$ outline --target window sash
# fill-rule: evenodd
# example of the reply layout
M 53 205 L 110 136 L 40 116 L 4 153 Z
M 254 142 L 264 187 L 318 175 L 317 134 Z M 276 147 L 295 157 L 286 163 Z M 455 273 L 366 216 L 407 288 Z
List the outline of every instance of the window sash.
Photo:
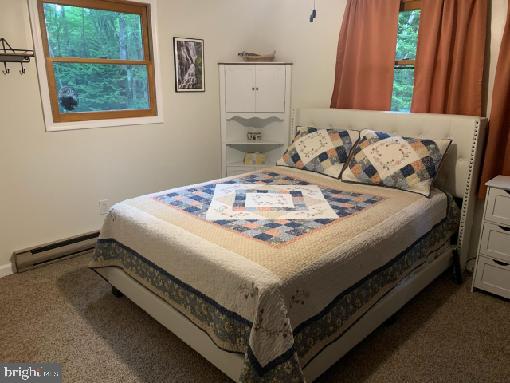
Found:
M 71 122 L 93 120 L 99 120 L 136 117 L 153 116 L 157 115 L 156 103 L 155 78 L 149 21 L 150 13 L 150 5 L 145 3 L 128 2 L 120 0 L 38 0 L 37 4 L 41 31 L 42 44 L 44 52 L 51 107 L 54 122 Z M 51 57 L 49 53 L 49 47 L 43 3 L 50 3 L 55 4 L 114 11 L 122 13 L 139 14 L 142 26 L 142 39 L 144 55 L 144 60 L 125 60 L 98 58 L 66 57 Z M 149 109 L 131 109 L 95 112 L 79 112 L 61 113 L 58 104 L 58 95 L 53 64 L 59 62 L 97 64 L 126 65 L 145 65 L 147 70 Z
M 394 64 L 396 68 L 397 67 L 414 67 L 415 65 L 415 61 L 417 60 L 395 60 Z
M 417 10 L 421 9 L 421 1 L 423 0 L 401 0 L 400 8 L 399 11 L 401 12 L 406 11 Z

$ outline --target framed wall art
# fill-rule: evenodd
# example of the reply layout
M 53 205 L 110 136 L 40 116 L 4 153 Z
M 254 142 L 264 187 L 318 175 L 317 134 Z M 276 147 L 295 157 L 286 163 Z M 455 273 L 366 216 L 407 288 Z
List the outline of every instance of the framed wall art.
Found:
M 175 92 L 204 92 L 205 90 L 204 52 L 204 40 L 200 39 L 174 37 L 173 42 L 174 48 L 175 70 Z

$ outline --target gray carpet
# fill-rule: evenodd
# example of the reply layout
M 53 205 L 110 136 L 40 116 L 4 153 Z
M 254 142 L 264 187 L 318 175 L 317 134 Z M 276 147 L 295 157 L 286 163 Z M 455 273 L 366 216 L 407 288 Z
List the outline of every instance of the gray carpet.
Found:
M 118 299 L 111 295 L 109 285 L 86 267 L 89 255 L 86 255 L 0 279 L 0 362 L 55 361 L 63 365 L 63 382 L 208 382 L 229 382 L 224 375 L 126 298 Z M 382 326 L 323 375 L 317 382 L 510 382 L 510 302 L 480 293 L 471 294 L 469 280 L 461 286 L 454 285 L 446 274 L 434 282 L 396 315 L 391 322 Z

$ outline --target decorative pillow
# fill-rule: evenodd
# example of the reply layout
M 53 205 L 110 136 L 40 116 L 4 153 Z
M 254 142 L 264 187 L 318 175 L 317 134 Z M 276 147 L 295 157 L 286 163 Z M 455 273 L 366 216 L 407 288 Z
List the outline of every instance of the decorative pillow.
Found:
M 277 161 L 277 165 L 291 167 L 316 172 L 333 177 L 339 178 L 344 164 L 347 160 L 350 152 L 356 141 L 359 137 L 359 132 L 350 130 L 319 129 L 311 127 L 297 127 L 297 132 L 293 141 L 281 158 Z
M 424 139 L 409 137 L 393 136 L 385 132 L 376 132 L 364 129 L 361 133 L 361 138 L 353 149 L 341 177 L 342 181 L 384 186 L 418 193 L 428 197 L 430 193 L 431 186 L 437 174 L 444 156 L 452 140 L 440 140 Z

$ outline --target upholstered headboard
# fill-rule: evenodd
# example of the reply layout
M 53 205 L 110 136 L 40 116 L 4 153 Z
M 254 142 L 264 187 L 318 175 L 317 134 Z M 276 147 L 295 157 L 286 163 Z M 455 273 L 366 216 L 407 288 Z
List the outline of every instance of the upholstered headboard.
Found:
M 486 119 L 478 117 L 436 114 L 408 114 L 387 112 L 333 109 L 297 109 L 293 117 L 292 125 L 293 131 L 297 125 L 313 126 L 319 128 L 353 129 L 358 130 L 368 129 L 382 131 L 400 135 L 430 138 L 451 138 L 453 142 L 443 163 L 436 183 L 438 187 L 463 200 L 461 222 L 459 230 L 458 243 L 462 265 L 464 268 L 468 254 L 468 248 L 474 210 L 481 158 L 486 126 Z

